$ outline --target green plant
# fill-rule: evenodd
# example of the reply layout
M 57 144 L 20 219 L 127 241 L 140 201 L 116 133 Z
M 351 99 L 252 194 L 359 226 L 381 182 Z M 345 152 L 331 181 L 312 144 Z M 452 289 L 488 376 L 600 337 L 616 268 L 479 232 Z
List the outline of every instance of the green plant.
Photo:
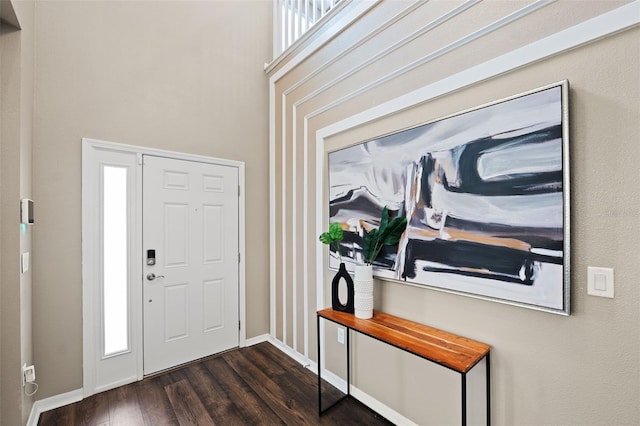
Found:
M 372 229 L 368 231 L 364 239 L 363 252 L 365 263 L 372 264 L 376 259 L 385 244 L 386 246 L 398 244 L 407 224 L 407 220 L 405 216 L 395 218 L 389 222 L 389 213 L 386 205 L 382 212 L 379 229 Z
M 319 236 L 319 240 L 323 243 L 329 245 L 342 241 L 344 236 L 343 230 L 341 224 L 338 222 L 334 222 L 330 224 L 328 231 L 323 233 Z M 336 244 L 336 250 L 342 264 L 342 260 L 340 248 L 338 244 Z

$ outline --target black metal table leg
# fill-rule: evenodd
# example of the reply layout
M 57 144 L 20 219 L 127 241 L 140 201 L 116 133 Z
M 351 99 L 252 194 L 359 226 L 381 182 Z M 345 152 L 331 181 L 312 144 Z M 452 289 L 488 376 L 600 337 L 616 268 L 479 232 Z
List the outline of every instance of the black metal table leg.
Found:
M 350 394 L 350 341 L 350 330 L 347 326 L 346 331 L 346 337 L 347 343 L 346 348 L 347 352 L 346 356 L 347 360 L 347 390 L 346 395 L 349 396 Z
M 318 409 L 319 417 L 322 413 L 322 400 L 321 379 L 321 350 L 320 339 L 321 341 L 320 334 L 320 320 L 321 320 L 319 315 L 317 315 L 317 360 L 318 392 Z
M 466 393 L 466 373 L 461 373 L 461 382 L 462 416 L 462 423 L 461 421 L 462 426 L 466 426 L 467 422 L 467 403 L 466 398 L 467 400 Z
M 490 350 L 486 355 L 485 359 L 486 371 L 486 406 L 487 426 L 491 426 L 491 408 L 490 410 L 491 405 L 490 403 L 491 399 L 490 378 Z
M 347 393 L 329 406 L 323 410 L 322 405 L 322 394 L 321 367 L 321 348 L 320 327 L 320 323 L 321 317 L 317 314 L 317 331 L 318 373 L 318 411 L 320 416 L 348 397 L 350 393 L 349 390 L 350 385 L 349 382 L 349 329 L 347 326 L 347 376 Z

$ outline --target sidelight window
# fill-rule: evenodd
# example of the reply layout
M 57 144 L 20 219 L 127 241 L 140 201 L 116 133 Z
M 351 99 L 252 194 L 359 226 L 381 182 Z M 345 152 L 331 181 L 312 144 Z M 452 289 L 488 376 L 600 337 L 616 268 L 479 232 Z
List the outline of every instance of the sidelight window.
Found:
M 128 171 L 127 167 L 109 166 L 103 166 L 102 205 L 102 248 L 103 252 L 102 265 L 103 356 L 109 356 L 129 350 L 129 315 L 128 310 L 129 302 L 128 231 L 128 194 L 127 175 Z

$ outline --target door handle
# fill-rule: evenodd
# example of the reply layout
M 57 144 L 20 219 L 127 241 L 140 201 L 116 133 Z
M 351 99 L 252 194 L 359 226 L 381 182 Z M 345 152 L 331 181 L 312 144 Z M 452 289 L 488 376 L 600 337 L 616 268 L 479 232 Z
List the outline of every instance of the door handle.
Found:
M 156 279 L 157 278 L 164 278 L 164 276 L 162 275 L 155 275 L 154 273 L 150 273 L 145 277 L 150 281 L 152 281 Z

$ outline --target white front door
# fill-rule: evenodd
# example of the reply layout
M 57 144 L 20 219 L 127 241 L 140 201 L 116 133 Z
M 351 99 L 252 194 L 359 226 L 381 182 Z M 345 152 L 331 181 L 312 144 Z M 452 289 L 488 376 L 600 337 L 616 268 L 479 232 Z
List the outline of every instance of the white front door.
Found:
M 144 375 L 149 374 L 238 346 L 239 340 L 238 203 L 238 169 L 233 167 L 144 155 L 143 176 L 143 239 L 144 261 L 143 272 L 144 350 Z

